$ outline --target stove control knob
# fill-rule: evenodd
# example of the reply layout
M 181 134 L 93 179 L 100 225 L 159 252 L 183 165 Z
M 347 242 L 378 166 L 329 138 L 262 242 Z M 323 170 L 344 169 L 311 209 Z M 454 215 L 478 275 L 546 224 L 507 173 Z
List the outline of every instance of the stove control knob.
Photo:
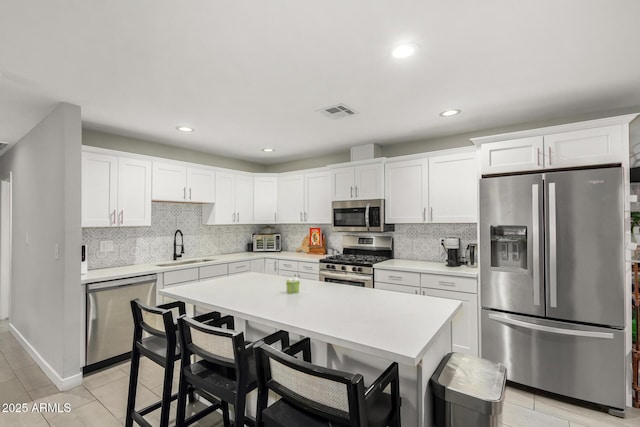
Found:
M 350 269 L 354 272 L 358 271 L 357 270 L 357 267 L 353 267 Z
M 342 265 L 341 270 L 346 270 L 346 268 L 347 267 L 343 266 Z
M 358 267 L 357 270 L 358 272 L 362 272 L 363 271 L 362 267 Z

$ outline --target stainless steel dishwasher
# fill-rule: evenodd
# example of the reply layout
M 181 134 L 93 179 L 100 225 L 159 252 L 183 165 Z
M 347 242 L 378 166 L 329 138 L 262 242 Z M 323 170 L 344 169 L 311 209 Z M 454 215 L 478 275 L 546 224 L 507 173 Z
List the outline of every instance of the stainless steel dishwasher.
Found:
M 130 301 L 137 298 L 145 304 L 156 305 L 156 274 L 147 275 L 86 284 L 86 358 L 84 372 L 89 372 L 117 362 L 127 358 L 132 347 L 133 331 L 133 322 Z

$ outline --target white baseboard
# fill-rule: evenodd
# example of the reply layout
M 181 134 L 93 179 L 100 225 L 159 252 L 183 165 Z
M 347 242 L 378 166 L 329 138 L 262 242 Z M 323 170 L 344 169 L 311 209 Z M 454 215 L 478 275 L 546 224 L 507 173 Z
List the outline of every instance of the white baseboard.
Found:
M 64 391 L 71 389 L 82 384 L 82 372 L 80 371 L 75 375 L 69 376 L 71 377 L 62 378 L 38 352 L 33 347 L 14 326 L 11 322 L 9 326 L 11 334 L 14 336 L 45 374 L 59 390 Z

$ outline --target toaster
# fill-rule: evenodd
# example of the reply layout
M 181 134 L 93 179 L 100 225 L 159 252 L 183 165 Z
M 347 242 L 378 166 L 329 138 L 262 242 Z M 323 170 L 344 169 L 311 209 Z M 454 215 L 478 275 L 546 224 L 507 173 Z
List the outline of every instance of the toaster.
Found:
M 281 251 L 281 234 L 253 234 L 253 252 L 276 252 Z

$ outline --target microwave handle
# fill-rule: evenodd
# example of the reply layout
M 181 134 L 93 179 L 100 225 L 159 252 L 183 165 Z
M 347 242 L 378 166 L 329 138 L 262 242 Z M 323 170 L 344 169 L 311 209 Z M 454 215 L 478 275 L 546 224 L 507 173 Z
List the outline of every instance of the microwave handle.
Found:
M 368 231 L 369 231 L 370 225 L 369 219 L 370 203 L 367 203 L 365 210 L 365 225 Z

